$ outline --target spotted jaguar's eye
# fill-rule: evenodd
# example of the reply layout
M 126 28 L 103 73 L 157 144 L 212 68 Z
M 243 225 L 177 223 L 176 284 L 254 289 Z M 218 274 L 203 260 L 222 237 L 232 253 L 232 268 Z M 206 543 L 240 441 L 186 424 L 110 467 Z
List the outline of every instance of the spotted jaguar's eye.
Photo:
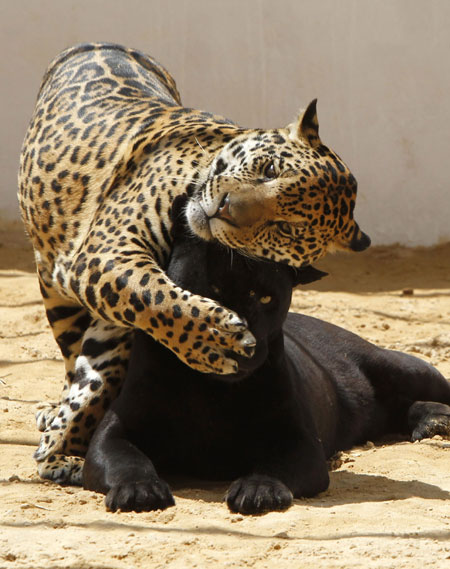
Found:
M 277 171 L 275 164 L 273 160 L 272 160 L 266 164 L 263 171 L 264 178 L 269 180 L 272 179 L 276 178 L 278 174 Z
M 278 225 L 278 229 L 281 234 L 286 237 L 293 237 L 294 233 L 294 229 L 292 225 L 287 222 L 280 222 L 276 225 Z

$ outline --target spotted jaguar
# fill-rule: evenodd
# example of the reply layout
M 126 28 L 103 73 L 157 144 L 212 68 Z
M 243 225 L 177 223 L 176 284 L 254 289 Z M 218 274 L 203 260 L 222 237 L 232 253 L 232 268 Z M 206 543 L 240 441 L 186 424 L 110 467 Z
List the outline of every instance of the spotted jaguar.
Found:
M 19 176 L 19 201 L 25 226 L 33 245 L 40 287 L 49 323 L 65 363 L 65 383 L 60 403 L 42 407 L 37 414 L 38 427 L 43 433 L 35 457 L 40 475 L 58 482 L 80 483 L 84 455 L 94 429 L 119 390 L 126 371 L 133 329 L 143 330 L 173 351 L 184 363 L 198 371 L 226 375 L 237 371 L 236 355 L 252 357 L 256 343 L 243 318 L 217 302 L 176 286 L 165 272 L 171 252 L 171 207 L 176 196 L 187 195 L 187 204 L 184 211 L 190 231 L 200 239 L 219 242 L 246 255 L 302 267 L 337 249 L 364 250 L 370 242 L 353 218 L 357 184 L 345 163 L 320 141 L 315 100 L 286 128 L 265 130 L 243 128 L 220 116 L 183 106 L 173 78 L 158 62 L 141 52 L 113 44 L 84 44 L 65 50 L 50 65 L 41 84 L 36 107 L 23 143 Z

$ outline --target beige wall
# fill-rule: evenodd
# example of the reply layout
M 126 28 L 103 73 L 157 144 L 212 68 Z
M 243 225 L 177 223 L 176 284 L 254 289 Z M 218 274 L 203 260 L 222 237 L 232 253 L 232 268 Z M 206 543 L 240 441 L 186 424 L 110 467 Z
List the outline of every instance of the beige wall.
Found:
M 380 244 L 399 242 L 410 245 L 430 245 L 450 238 L 450 0 L 0 0 L 1 81 L 0 100 L 1 125 L 0 162 L 2 181 L 0 188 L 0 217 L 17 218 L 16 175 L 19 150 L 43 71 L 52 57 L 68 45 L 84 41 L 110 40 L 136 47 L 157 57 L 175 76 L 185 104 L 221 113 L 246 126 L 281 126 L 289 122 L 301 106 L 318 96 L 322 140 L 335 148 L 352 169 L 359 182 L 359 200 L 356 213 L 362 227 Z

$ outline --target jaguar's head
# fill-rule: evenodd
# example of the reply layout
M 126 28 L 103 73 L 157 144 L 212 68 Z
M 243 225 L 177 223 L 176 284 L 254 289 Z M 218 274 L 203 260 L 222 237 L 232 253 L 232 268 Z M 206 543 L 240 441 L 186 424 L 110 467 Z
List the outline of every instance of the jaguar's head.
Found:
M 206 240 L 216 240 L 247 255 L 257 256 L 299 267 L 312 263 L 329 251 L 340 249 L 362 251 L 370 245 L 370 238 L 361 231 L 353 217 L 357 187 L 357 182 L 347 167 L 334 152 L 322 144 L 319 138 L 315 99 L 295 122 L 283 129 L 245 131 L 226 144 L 213 158 L 201 187 L 189 200 L 187 208 L 188 224 L 195 234 Z

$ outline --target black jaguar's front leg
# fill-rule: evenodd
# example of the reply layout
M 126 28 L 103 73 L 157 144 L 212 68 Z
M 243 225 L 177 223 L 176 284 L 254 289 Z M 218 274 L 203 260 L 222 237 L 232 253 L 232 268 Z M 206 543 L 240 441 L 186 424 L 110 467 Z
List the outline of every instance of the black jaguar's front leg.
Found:
M 232 483 L 226 494 L 225 499 L 230 510 L 235 513 L 240 513 L 248 515 L 262 514 L 271 511 L 281 511 L 290 507 L 293 502 L 293 494 L 289 487 L 280 480 L 272 476 L 255 473 L 238 479 Z
M 306 439 L 301 437 L 294 443 L 291 450 L 281 448 L 285 443 L 281 440 L 278 448 L 267 446 L 264 459 L 257 465 L 252 473 L 238 479 L 232 483 L 225 497 L 228 506 L 231 511 L 246 514 L 261 514 L 271 511 L 280 511 L 289 508 L 292 504 L 294 498 L 311 497 L 327 489 L 329 484 L 329 478 L 326 460 L 320 441 L 308 435 Z
M 140 512 L 167 508 L 175 504 L 174 499 L 166 482 L 160 479 L 150 459 L 127 439 L 121 422 L 117 414 L 113 410 L 109 410 L 94 436 L 89 447 L 83 472 L 83 484 L 86 489 L 106 494 L 105 503 L 108 509 L 112 511 L 133 511 Z
M 278 463 L 275 468 L 271 467 L 266 468 L 262 467 L 258 468 L 256 472 L 239 478 L 232 483 L 225 497 L 228 506 L 231 511 L 243 514 L 263 514 L 267 512 L 285 510 L 291 506 L 294 498 L 310 497 L 320 493 L 328 488 L 329 479 L 325 457 L 306 457 L 303 462 L 300 457 L 286 458 Z

